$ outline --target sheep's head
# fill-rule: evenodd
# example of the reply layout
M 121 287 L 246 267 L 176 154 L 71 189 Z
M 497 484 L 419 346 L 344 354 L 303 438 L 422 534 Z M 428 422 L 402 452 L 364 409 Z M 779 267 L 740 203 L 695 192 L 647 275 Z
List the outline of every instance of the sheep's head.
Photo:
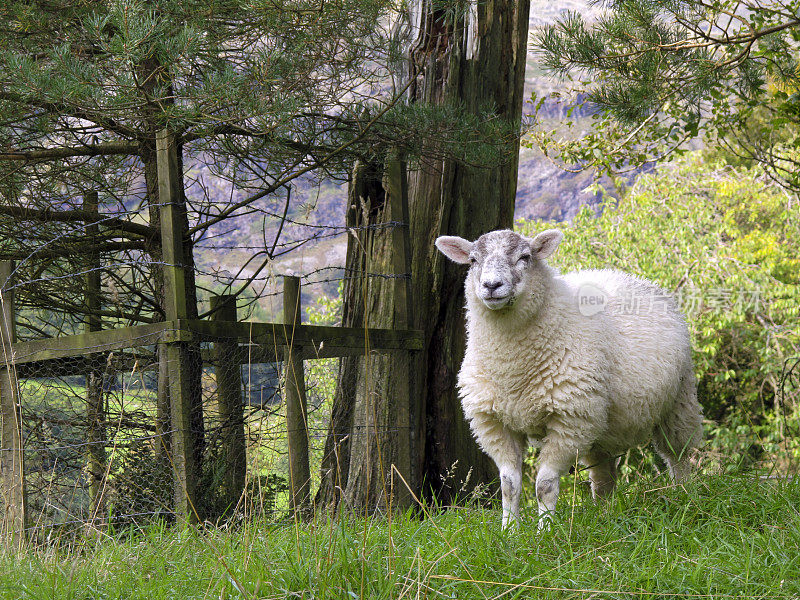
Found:
M 494 231 L 483 235 L 474 242 L 455 236 L 441 236 L 435 242 L 437 248 L 446 256 L 457 263 L 470 265 L 466 284 L 467 292 L 472 292 L 490 310 L 499 310 L 512 305 L 526 291 L 536 294 L 535 288 L 543 273 L 542 262 L 555 251 L 564 236 L 560 231 L 552 229 L 541 232 L 531 240 L 510 230 Z

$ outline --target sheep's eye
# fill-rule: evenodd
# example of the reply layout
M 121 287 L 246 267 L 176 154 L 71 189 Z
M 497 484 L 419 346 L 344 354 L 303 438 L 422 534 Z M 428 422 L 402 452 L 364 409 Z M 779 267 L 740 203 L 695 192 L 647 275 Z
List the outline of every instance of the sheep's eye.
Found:
M 477 259 L 475 257 L 471 256 L 470 255 L 469 260 L 470 264 L 474 265 L 475 264 L 477 263 Z
M 526 264 L 528 263 L 530 259 L 530 255 L 523 255 L 518 259 L 518 263 L 520 262 Z

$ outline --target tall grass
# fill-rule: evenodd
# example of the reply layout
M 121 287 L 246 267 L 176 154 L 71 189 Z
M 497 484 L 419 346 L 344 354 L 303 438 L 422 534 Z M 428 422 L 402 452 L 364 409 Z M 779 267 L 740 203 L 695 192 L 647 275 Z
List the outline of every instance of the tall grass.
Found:
M 473 598 L 477 599 L 520 598 L 800 598 L 800 483 L 796 480 L 767 480 L 745 475 L 722 475 L 696 478 L 678 487 L 660 478 L 624 483 L 608 503 L 597 504 L 579 494 L 571 478 L 564 478 L 558 516 L 549 529 L 537 530 L 534 502 L 529 501 L 519 529 L 501 532 L 499 510 L 468 506 L 443 510 L 424 505 L 402 515 L 318 517 L 310 523 L 244 523 L 238 528 L 172 528 L 156 525 L 67 546 L 50 545 L 0 557 L 0 598 L 72 599 L 161 598 Z

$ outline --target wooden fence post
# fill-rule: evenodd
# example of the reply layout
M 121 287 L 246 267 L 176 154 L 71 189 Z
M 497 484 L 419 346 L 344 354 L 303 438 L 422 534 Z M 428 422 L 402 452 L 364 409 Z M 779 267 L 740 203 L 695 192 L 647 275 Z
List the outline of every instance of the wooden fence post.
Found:
M 214 342 L 215 371 L 220 417 L 222 424 L 223 470 L 225 497 L 229 510 L 235 508 L 245 487 L 246 467 L 246 450 L 244 424 L 244 411 L 242 393 L 241 360 L 237 338 L 233 337 L 229 340 Z M 216 321 L 237 321 L 236 296 L 232 295 L 211 296 L 212 319 Z
M 310 497 L 310 472 L 308 448 L 307 404 L 302 353 L 302 349 L 291 344 L 294 337 L 294 326 L 300 324 L 300 310 L 301 306 L 300 279 L 294 276 L 284 276 L 283 305 L 283 319 L 290 344 L 285 353 L 285 393 L 289 464 L 289 483 L 291 498 L 291 508 L 297 513 L 303 513 L 308 510 Z
M 90 482 L 91 511 L 92 519 L 96 518 L 103 510 L 104 480 L 106 472 L 106 453 L 104 444 L 106 439 L 103 391 L 103 372 L 98 368 L 92 368 L 86 375 L 88 467 Z M 101 293 L 100 252 L 92 252 L 89 256 L 89 262 L 85 280 L 85 332 L 102 331 L 102 319 L 98 312 L 102 309 Z M 85 193 L 83 200 L 83 207 L 85 211 L 98 214 L 98 195 L 95 190 Z M 98 244 L 99 225 L 95 223 L 86 224 L 86 236 L 90 244 Z
M 196 522 L 198 517 L 196 499 L 197 484 L 196 475 L 194 433 L 191 426 L 191 416 L 189 355 L 186 342 L 177 341 L 166 343 L 167 380 L 169 384 L 172 462 L 174 477 L 174 506 L 177 519 L 186 522 Z M 156 139 L 160 221 L 166 315 L 169 320 L 187 319 L 188 315 L 187 294 L 187 284 L 183 267 L 184 262 L 181 224 L 178 213 L 178 206 L 181 201 L 181 180 L 175 140 L 167 129 L 158 131 Z
M 387 159 L 385 167 L 385 186 L 389 197 L 391 220 L 397 223 L 392 230 L 392 268 L 395 275 L 393 288 L 394 327 L 400 329 L 413 329 L 413 313 L 411 305 L 411 254 L 409 224 L 408 191 L 405 162 L 398 155 Z M 401 357 L 396 368 L 407 370 L 406 377 L 398 380 L 396 391 L 398 398 L 392 404 L 395 411 L 394 419 L 397 425 L 398 439 L 395 467 L 409 485 L 416 487 L 415 473 L 419 471 L 412 462 L 421 454 L 417 451 L 419 443 L 415 425 L 418 417 L 415 375 L 419 367 L 416 363 L 419 354 L 411 351 L 398 351 Z M 400 509 L 411 505 L 412 497 L 406 485 L 396 477 L 392 477 L 393 483 L 394 504 Z
M 0 358 L 0 417 L 2 421 L 2 430 L 0 436 L 0 489 L 3 501 L 3 529 L 13 548 L 20 549 L 24 546 L 27 511 L 25 481 L 20 392 L 15 368 L 11 363 L 12 344 L 16 342 L 14 295 L 12 278 L 14 271 L 14 261 L 0 261 L 0 343 L 2 347 Z
M 158 478 L 162 480 L 166 487 L 167 480 L 172 474 L 171 458 L 172 454 L 171 447 L 171 415 L 169 397 L 169 376 L 166 344 L 158 343 L 156 351 L 156 358 L 158 366 L 156 388 L 156 402 L 155 433 L 154 441 L 155 449 L 155 460 Z

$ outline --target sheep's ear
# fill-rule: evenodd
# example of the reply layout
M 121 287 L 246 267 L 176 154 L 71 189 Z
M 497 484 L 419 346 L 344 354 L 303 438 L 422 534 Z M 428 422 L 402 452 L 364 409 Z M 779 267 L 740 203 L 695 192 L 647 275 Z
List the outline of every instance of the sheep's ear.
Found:
M 550 229 L 541 232 L 534 237 L 530 244 L 532 255 L 536 258 L 542 260 L 546 259 L 554 253 L 563 238 L 563 233 L 555 229 Z
M 465 264 L 469 263 L 469 255 L 473 247 L 473 243 L 463 238 L 456 236 L 441 236 L 436 239 L 435 244 L 439 251 L 456 263 Z

